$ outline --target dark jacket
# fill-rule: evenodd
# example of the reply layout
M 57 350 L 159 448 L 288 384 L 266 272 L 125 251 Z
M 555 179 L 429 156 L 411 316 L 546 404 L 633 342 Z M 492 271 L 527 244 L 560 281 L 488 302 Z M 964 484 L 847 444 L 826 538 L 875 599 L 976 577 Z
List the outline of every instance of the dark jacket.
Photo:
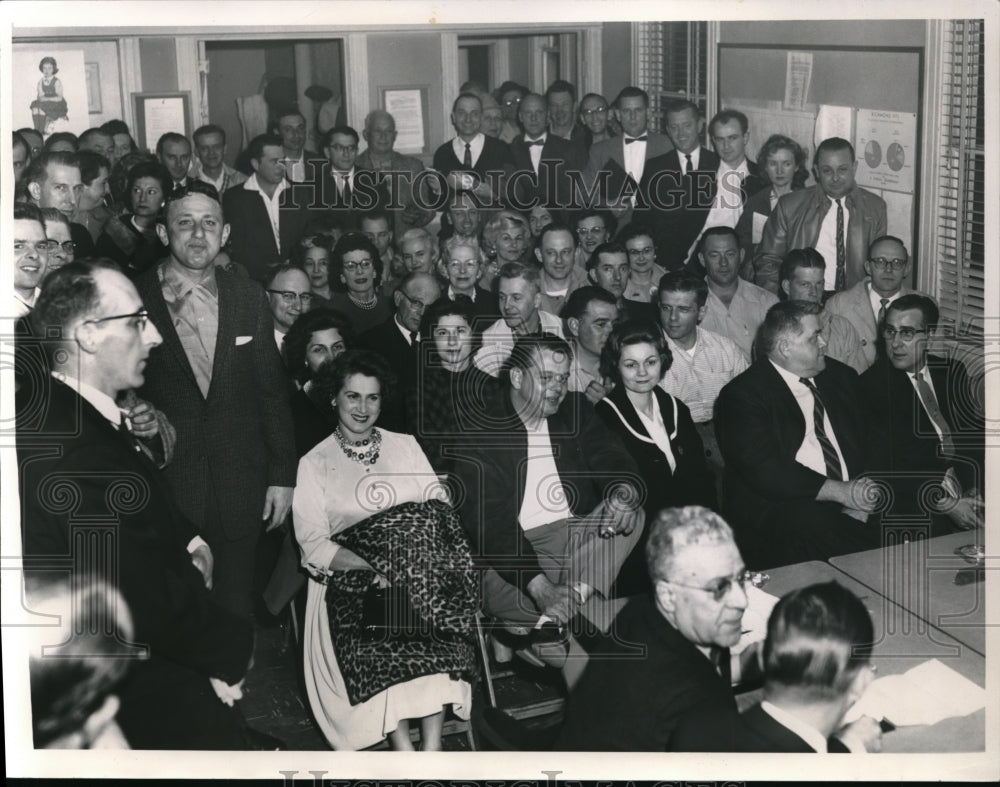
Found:
M 510 181 L 508 192 L 508 203 L 518 210 L 529 210 L 537 204 L 555 208 L 569 208 L 573 203 L 572 186 L 568 172 L 582 170 L 585 160 L 582 148 L 569 141 L 549 133 L 543 146 L 537 176 L 532 166 L 530 150 L 522 135 L 510 143 L 515 172 Z

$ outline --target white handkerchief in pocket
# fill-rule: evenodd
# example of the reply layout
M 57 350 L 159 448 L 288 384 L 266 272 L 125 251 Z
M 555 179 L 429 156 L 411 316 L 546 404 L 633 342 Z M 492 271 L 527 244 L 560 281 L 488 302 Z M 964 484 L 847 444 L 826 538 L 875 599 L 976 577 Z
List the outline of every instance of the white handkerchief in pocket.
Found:
M 252 341 L 253 337 L 254 336 L 246 335 L 244 336 L 237 336 L 235 340 L 235 346 L 241 346 L 247 344 Z

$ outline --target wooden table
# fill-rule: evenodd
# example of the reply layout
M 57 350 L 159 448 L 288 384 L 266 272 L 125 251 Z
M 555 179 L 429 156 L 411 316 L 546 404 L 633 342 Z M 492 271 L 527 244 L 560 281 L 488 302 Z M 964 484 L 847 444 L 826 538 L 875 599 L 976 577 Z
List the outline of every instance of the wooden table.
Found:
M 873 650 L 873 661 L 877 666 L 879 675 L 900 674 L 930 658 L 937 658 L 960 674 L 981 686 L 985 686 L 985 659 L 981 654 L 961 645 L 946 634 L 919 624 L 918 618 L 835 567 L 820 561 L 811 561 L 769 570 L 770 579 L 764 587 L 764 591 L 778 597 L 811 584 L 834 580 L 853 592 L 862 600 L 872 617 L 877 643 Z M 934 725 L 926 726 L 901 727 L 883 736 L 884 752 L 976 752 L 985 750 L 985 709 L 968 716 L 946 719 Z M 739 697 L 741 708 L 750 703 L 746 699 L 755 693 Z
M 982 656 L 986 656 L 985 568 L 978 571 L 981 580 L 957 585 L 955 576 L 974 577 L 977 570 L 961 556 L 954 553 L 956 548 L 982 541 L 983 531 L 975 530 L 927 539 L 913 540 L 893 546 L 831 558 L 829 562 L 844 573 L 913 614 L 923 622 L 926 636 L 936 638 L 935 630 L 943 632 Z M 991 625 L 1000 625 L 1000 620 L 991 620 Z

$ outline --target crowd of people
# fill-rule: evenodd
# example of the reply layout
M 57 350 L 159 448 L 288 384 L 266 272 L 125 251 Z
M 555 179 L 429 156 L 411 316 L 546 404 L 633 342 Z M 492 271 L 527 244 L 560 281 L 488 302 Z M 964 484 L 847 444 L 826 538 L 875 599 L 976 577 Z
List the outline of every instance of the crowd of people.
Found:
M 763 647 L 729 657 L 742 632 L 749 569 L 765 569 L 877 547 L 894 522 L 917 523 L 936 535 L 983 522 L 982 392 L 960 363 L 927 353 L 939 316 L 934 300 L 909 288 L 913 266 L 904 241 L 887 233 L 885 202 L 855 183 L 855 151 L 847 139 L 827 138 L 814 151 L 808 188 L 806 153 L 796 140 L 774 134 L 751 162 L 747 117 L 725 108 L 708 121 L 691 101 L 667 103 L 658 133 L 643 89 L 627 86 L 610 102 L 559 79 L 542 96 L 510 81 L 493 91 L 465 84 L 450 113 L 456 135 L 436 148 L 432 167 L 395 150 L 396 120 L 383 109 L 321 133 L 322 152 L 305 149 L 307 116 L 284 106 L 230 167 L 225 130 L 216 125 L 161 136 L 154 151 L 139 151 L 121 120 L 74 135 L 15 132 L 14 291 L 9 301 L 17 322 L 18 439 L 24 558 L 28 569 L 106 567 L 131 612 L 129 627 L 150 652 L 116 683 L 118 740 L 139 749 L 273 749 L 281 743 L 244 723 L 238 705 L 253 650 L 253 620 L 301 600 L 305 694 L 321 732 L 336 749 L 439 747 L 446 715 L 470 719 L 477 677 L 474 628 L 487 628 L 499 659 L 516 657 L 562 670 L 569 704 L 556 746 L 569 750 L 877 751 L 880 731 L 869 718 L 841 730 L 843 713 L 867 684 L 871 622 L 861 602 L 835 584 L 806 587 L 778 603 Z M 758 675 L 765 702 L 737 717 L 732 685 Z M 35 743 L 97 739 L 57 725 Z

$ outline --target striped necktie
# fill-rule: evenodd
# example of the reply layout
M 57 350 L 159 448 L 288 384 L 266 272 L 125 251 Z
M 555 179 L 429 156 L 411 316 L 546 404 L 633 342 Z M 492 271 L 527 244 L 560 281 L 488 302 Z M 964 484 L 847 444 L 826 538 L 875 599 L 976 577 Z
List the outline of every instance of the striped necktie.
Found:
M 825 423 L 826 411 L 819 391 L 814 382 L 808 378 L 799 378 L 800 382 L 808 388 L 812 394 L 814 402 L 813 416 L 815 433 L 822 449 L 827 477 L 836 480 L 844 480 L 840 460 L 835 447 L 826 432 Z

